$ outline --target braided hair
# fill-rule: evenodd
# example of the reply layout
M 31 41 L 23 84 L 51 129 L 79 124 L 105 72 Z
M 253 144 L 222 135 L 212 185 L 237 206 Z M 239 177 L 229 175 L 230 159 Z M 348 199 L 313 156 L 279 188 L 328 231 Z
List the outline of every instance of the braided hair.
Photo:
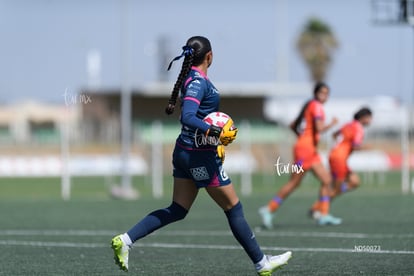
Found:
M 173 62 L 179 59 L 184 56 L 184 60 L 182 64 L 181 70 L 174 85 L 168 104 L 165 110 L 166 114 L 171 115 L 174 111 L 175 107 L 179 93 L 183 86 L 185 79 L 188 75 L 190 71 L 192 66 L 197 66 L 201 64 L 204 60 L 206 54 L 212 50 L 211 45 L 208 39 L 204 37 L 200 36 L 195 36 L 188 39 L 188 40 L 185 46 L 182 47 L 183 51 L 181 55 L 174 58 L 170 63 L 168 67 L 168 71 L 171 67 Z

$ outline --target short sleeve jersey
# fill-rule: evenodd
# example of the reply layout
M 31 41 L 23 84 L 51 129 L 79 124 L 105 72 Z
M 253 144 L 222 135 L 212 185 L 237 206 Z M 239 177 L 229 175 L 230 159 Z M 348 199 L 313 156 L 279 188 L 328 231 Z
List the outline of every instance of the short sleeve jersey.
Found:
M 300 132 L 298 139 L 295 146 L 304 147 L 316 147 L 319 141 L 320 137 L 319 133 L 316 130 L 316 121 L 319 120 L 325 121 L 325 114 L 323 109 L 323 105 L 317 100 L 311 100 L 305 110 Z
M 184 146 L 192 148 L 213 148 L 213 146 L 205 142 L 205 131 L 193 126 L 185 125 L 182 120 L 182 116 L 186 111 L 186 101 L 191 101 L 199 105 L 195 115 L 198 119 L 202 120 L 207 115 L 212 112 L 218 111 L 219 109 L 220 98 L 219 93 L 212 83 L 204 73 L 200 71 L 195 67 L 193 67 L 183 86 L 181 96 L 181 120 L 182 126 L 180 134 L 177 141 Z
M 362 125 L 359 121 L 355 120 L 348 123 L 343 126 L 340 130 L 340 134 L 338 138 L 338 141 L 331 151 L 331 155 L 339 157 L 346 158 L 351 154 L 354 146 L 358 146 L 362 144 L 364 136 L 364 130 Z

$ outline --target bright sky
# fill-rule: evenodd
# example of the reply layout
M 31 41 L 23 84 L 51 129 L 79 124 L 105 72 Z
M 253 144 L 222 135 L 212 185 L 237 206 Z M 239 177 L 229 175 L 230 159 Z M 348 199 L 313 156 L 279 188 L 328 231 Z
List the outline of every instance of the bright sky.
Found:
M 157 53 L 157 41 L 160 36 L 167 36 L 169 44 L 170 59 L 179 54 L 187 38 L 193 35 L 204 35 L 210 39 L 214 50 L 214 62 L 208 75 L 215 82 L 252 82 L 273 81 L 280 79 L 295 82 L 309 82 L 309 75 L 295 47 L 299 33 L 305 22 L 310 16 L 318 16 L 331 26 L 340 44 L 333 58 L 333 63 L 327 79 L 332 89 L 332 97 L 347 97 L 388 95 L 407 100 L 414 94 L 413 76 L 414 58 L 414 28 L 406 26 L 376 26 L 372 24 L 371 0 L 334 1 L 330 0 L 277 0 L 247 1 L 229 0 L 196 1 L 186 0 L 177 1 L 157 0 L 129 1 L 127 9 L 123 9 L 123 1 L 108 0 L 74 1 L 42 0 L 0 0 L 0 104 L 28 99 L 64 103 L 65 88 L 75 93 L 87 85 L 86 56 L 91 49 L 96 49 L 101 53 L 102 61 L 101 83 L 103 88 L 119 88 L 121 83 L 121 48 L 126 51 L 129 63 L 129 79 L 133 87 L 157 80 L 160 62 Z M 175 81 L 180 65 L 179 61 L 168 75 L 170 81 Z M 127 33 L 127 44 L 121 44 L 121 29 Z M 277 68 L 277 64 L 285 65 L 281 75 Z

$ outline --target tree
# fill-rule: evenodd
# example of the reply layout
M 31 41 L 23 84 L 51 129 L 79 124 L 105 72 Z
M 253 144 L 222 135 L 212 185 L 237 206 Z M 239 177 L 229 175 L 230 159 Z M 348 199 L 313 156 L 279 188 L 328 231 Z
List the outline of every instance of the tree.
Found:
M 338 47 L 338 43 L 334 35 L 329 26 L 318 18 L 310 18 L 304 27 L 303 31 L 301 33 L 297 42 L 297 46 L 301 56 L 309 69 L 313 80 L 316 81 L 323 81 L 326 76 L 328 68 L 331 63 L 333 51 Z

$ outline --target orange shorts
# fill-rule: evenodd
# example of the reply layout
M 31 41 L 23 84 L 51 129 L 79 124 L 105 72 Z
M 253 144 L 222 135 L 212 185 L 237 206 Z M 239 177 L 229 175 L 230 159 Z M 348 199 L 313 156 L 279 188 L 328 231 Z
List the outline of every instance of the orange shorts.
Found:
M 346 179 L 348 175 L 351 171 L 347 164 L 347 158 L 330 156 L 329 159 L 329 163 L 332 176 L 334 180 L 338 180 L 341 181 Z
M 295 164 L 300 165 L 305 170 L 307 170 L 311 168 L 313 164 L 321 163 L 321 158 L 320 156 L 314 147 L 305 147 L 295 146 L 294 149 L 294 160 Z

